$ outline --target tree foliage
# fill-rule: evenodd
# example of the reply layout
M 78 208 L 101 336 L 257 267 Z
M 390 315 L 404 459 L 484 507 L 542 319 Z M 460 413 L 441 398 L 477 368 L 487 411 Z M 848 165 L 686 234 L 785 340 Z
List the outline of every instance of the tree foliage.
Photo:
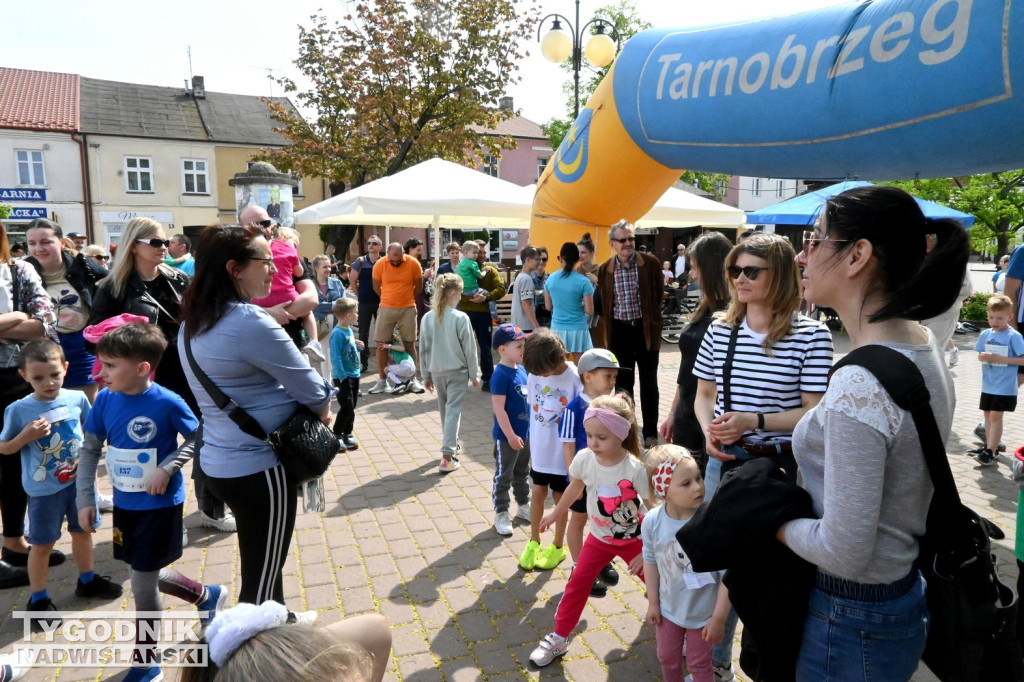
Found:
M 525 56 L 519 51 L 537 20 L 534 5 L 484 0 L 364 0 L 353 3 L 352 12 L 338 23 L 321 13 L 311 16 L 310 26 L 300 26 L 299 54 L 294 63 L 313 85 L 303 91 L 289 78 L 279 79 L 286 92 L 294 93 L 300 108 L 313 112 L 311 122 L 279 102 L 267 101 L 273 118 L 282 124 L 280 130 L 291 145 L 266 151 L 265 158 L 282 169 L 329 180 L 333 194 L 396 172 L 435 156 L 468 165 L 483 154 L 496 154 L 515 145 L 513 140 L 486 133 L 514 113 L 498 108 L 498 101 L 517 80 L 518 62 Z
M 609 5 L 596 10 L 594 16 L 608 19 L 614 24 L 619 36 L 619 46 L 624 45 L 627 40 L 637 33 L 653 26 L 640 17 L 632 0 L 620 0 L 617 4 Z M 572 78 L 572 59 L 559 65 L 570 76 L 563 86 L 563 91 L 566 96 L 566 116 L 552 119 L 540 127 L 550 141 L 553 149 L 557 149 L 571 128 L 573 121 L 572 116 L 574 101 L 574 84 Z M 687 171 L 681 176 L 681 180 L 719 198 L 723 197 L 729 176 L 724 174 Z M 608 68 L 593 68 L 584 57 L 581 61 L 580 86 L 579 100 L 581 108 L 585 105 L 607 73 Z M 581 23 L 586 23 L 587 19 L 581 18 Z M 588 38 L 584 37 L 584 47 Z
M 976 221 L 971 230 L 972 249 L 976 251 L 990 251 L 991 239 L 997 240 L 993 257 L 1009 252 L 1013 233 L 1024 224 L 1024 170 L 1012 170 L 950 179 L 945 178 L 897 182 L 891 183 L 920 198 L 938 202 L 975 216 Z
M 8 205 L 0 204 L 0 219 L 6 219 L 9 215 L 12 207 Z

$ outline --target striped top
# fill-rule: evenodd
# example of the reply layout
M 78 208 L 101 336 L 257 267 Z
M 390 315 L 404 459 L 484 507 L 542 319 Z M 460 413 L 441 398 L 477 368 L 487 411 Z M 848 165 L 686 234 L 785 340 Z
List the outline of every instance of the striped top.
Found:
M 731 411 L 773 413 L 802 408 L 801 393 L 824 393 L 827 387 L 828 372 L 833 360 L 833 346 L 830 332 L 824 324 L 798 314 L 793 319 L 790 332 L 772 345 L 771 356 L 765 353 L 762 346 L 765 336 L 750 329 L 745 320 L 740 327 L 731 372 Z M 718 388 L 715 416 L 723 414 L 723 372 L 732 328 L 715 321 L 709 328 L 702 341 L 693 372 L 697 378 L 715 382 Z M 792 438 L 790 432 L 750 431 L 744 434 L 744 439 L 751 442 Z

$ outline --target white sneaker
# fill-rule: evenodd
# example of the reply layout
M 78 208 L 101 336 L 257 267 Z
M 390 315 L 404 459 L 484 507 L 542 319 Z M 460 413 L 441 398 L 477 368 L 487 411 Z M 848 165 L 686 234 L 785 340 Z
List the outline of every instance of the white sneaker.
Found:
M 369 390 L 368 393 L 371 394 L 377 394 L 384 393 L 388 387 L 385 379 L 379 378 Z
M 534 650 L 530 656 L 530 660 L 539 667 L 543 667 L 549 664 L 557 657 L 565 655 L 568 650 L 568 640 L 559 637 L 553 633 L 546 636 Z
M 505 512 L 496 512 L 494 519 L 494 528 L 499 535 L 506 536 L 512 535 L 513 531 L 512 524 L 508 512 L 504 511 Z
M 949 358 L 948 363 L 949 367 L 953 367 L 957 364 L 958 360 L 959 349 L 954 346 L 949 353 Z
M 309 611 L 299 612 L 291 612 L 291 614 L 294 618 L 295 624 L 299 624 L 312 625 L 318 619 L 318 614 L 314 609 Z
M 100 512 L 104 512 L 113 511 L 114 507 L 112 495 L 97 494 L 97 507 Z
M 421 394 L 425 392 L 425 389 L 418 379 L 414 378 L 409 382 L 408 381 L 409 386 L 408 390 L 415 394 Z
M 515 517 L 516 518 L 527 523 L 531 523 L 530 502 L 528 501 L 527 503 L 519 505 L 516 512 Z
M 314 340 L 309 342 L 301 351 L 309 357 L 311 364 L 314 362 L 321 363 L 327 361 L 320 343 Z
M 13 682 L 22 679 L 31 668 L 27 665 L 23 665 L 17 654 L 12 653 L 0 655 L 0 668 L 6 667 L 10 667 L 11 676 L 2 678 L 7 682 Z
M 199 520 L 200 526 L 212 528 L 224 532 L 237 532 L 237 524 L 235 519 L 229 511 L 225 510 L 225 515 L 221 518 L 214 518 L 200 511 Z

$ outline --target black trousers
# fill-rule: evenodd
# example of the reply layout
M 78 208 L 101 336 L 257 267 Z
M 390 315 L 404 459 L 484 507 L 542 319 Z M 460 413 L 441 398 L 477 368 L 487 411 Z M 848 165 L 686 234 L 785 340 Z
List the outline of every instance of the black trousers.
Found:
M 360 301 L 358 308 L 358 339 L 363 342 L 364 348 L 360 351 L 361 365 L 361 369 L 365 372 L 368 367 L 368 361 L 370 349 L 369 338 L 371 320 L 376 318 L 379 306 L 379 302 L 375 303 L 371 303 Z
M 282 572 L 288 553 L 296 516 L 297 498 L 297 485 L 287 479 L 283 466 L 279 464 L 272 468 L 252 475 L 233 478 L 207 478 L 210 489 L 228 505 L 236 518 L 241 568 L 241 587 L 238 602 L 260 604 L 269 599 L 284 603 Z
M 659 351 L 648 350 L 642 326 L 634 326 L 612 319 L 608 349 L 617 356 L 620 367 L 636 371 L 619 372 L 615 387 L 633 396 L 635 379 L 640 378 L 640 401 L 634 400 L 639 406 L 642 417 L 642 434 L 644 439 L 658 436 L 659 395 L 658 376 Z
M 0 456 L 0 518 L 3 528 L 3 537 L 17 538 L 23 536 L 28 499 L 22 484 L 22 467 L 20 454 Z M 32 393 L 30 385 L 21 378 L 16 368 L 0 369 L 0 431 L 3 427 L 4 412 L 10 404 Z
M 469 318 L 478 342 L 480 355 L 479 356 L 482 382 L 489 383 L 494 368 L 491 341 L 492 321 L 490 312 L 465 311 Z
M 353 433 L 355 412 L 358 399 L 359 385 L 359 379 L 348 377 L 344 379 L 333 379 L 334 386 L 338 389 L 337 399 L 339 407 L 333 426 L 333 431 L 338 437 Z

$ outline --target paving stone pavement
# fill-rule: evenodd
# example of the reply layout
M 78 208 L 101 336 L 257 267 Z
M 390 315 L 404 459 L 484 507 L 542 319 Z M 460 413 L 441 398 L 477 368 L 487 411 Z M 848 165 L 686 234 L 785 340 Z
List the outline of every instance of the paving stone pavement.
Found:
M 513 537 L 503 539 L 493 531 L 490 495 L 493 467 L 490 435 L 492 414 L 489 394 L 471 390 L 463 411 L 461 469 L 445 476 L 436 472 L 441 439 L 435 398 L 431 394 L 361 397 L 355 429 L 361 449 L 339 456 L 326 478 L 327 508 L 323 515 L 299 513 L 285 573 L 285 599 L 292 610 L 316 609 L 323 624 L 361 613 L 380 612 L 389 619 L 394 637 L 393 655 L 386 679 L 418 682 L 485 680 L 492 682 L 528 679 L 637 682 L 660 679 L 653 629 L 641 622 L 647 606 L 641 582 L 626 575 L 625 566 L 617 560 L 622 580 L 602 599 L 590 599 L 566 657 L 539 671 L 527 659 L 540 637 L 551 629 L 556 605 L 569 575 L 569 560 L 553 571 L 523 572 L 516 559 L 528 540 L 528 528 L 517 522 Z M 1009 456 L 1001 456 L 997 467 L 982 468 L 962 453 L 976 445 L 971 433 L 979 420 L 980 366 L 972 349 L 976 334 L 955 338 L 961 350 L 959 364 L 953 368 L 959 399 L 948 456 L 964 500 L 1004 529 L 1008 538 L 996 544 L 996 553 L 1010 583 L 1017 576 L 1012 551 L 1017 492 L 1010 478 Z M 238 557 L 234 536 L 200 529 L 190 483 L 186 523 L 190 541 L 175 568 L 206 583 L 225 583 L 237 595 Z M 110 516 L 105 514 L 106 526 L 96 534 L 97 571 L 125 584 L 125 596 L 111 603 L 86 602 L 73 596 L 76 574 L 73 561 L 51 570 L 49 590 L 57 606 L 67 609 L 131 610 L 126 567 L 111 558 Z M 82 680 L 121 679 L 124 669 L 64 669 L 32 670 L 26 680 Z M 667 413 L 674 394 L 679 355 L 674 346 L 662 352 L 660 377 L 662 415 Z M 22 610 L 29 596 L 28 587 L 0 591 L 0 612 Z M 9 615 L 0 622 L 0 650 L 6 650 L 21 637 L 21 625 Z M 1012 450 L 1024 439 L 1024 422 L 1019 414 L 1007 415 L 1005 440 Z M 845 352 L 849 342 L 838 334 L 837 353 Z M 925 670 L 914 677 L 919 682 L 935 679 Z M 165 669 L 168 681 L 178 679 L 173 669 Z M 69 553 L 67 535 L 57 546 Z M 164 608 L 182 608 L 168 597 Z M 367 390 L 373 377 L 365 375 L 362 389 Z

